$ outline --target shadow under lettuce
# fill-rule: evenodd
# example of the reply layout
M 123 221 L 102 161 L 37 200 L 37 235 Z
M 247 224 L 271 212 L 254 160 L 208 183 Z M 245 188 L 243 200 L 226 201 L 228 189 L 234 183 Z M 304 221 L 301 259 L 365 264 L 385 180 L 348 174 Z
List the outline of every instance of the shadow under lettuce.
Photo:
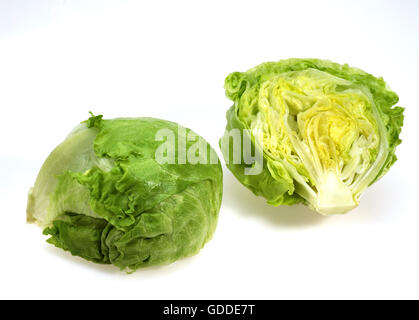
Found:
M 229 207 L 242 216 L 250 217 L 254 217 L 266 220 L 267 222 L 277 226 L 290 227 L 306 227 L 315 225 L 324 222 L 328 218 L 319 214 L 305 206 L 300 204 L 291 206 L 278 206 L 276 207 L 268 204 L 264 198 L 256 196 L 239 182 L 228 169 L 224 168 L 224 181 L 223 206 Z

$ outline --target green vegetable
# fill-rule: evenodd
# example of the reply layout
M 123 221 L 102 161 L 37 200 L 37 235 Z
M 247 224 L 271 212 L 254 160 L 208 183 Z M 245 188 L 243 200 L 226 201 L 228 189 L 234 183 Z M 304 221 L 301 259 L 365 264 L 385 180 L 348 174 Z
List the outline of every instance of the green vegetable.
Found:
M 235 103 L 227 112 L 227 126 L 225 136 L 220 142 L 228 167 L 240 182 L 256 194 L 265 197 L 269 204 L 276 205 L 304 203 L 320 213 L 325 214 L 345 213 L 358 205 L 360 196 L 365 189 L 385 174 L 396 160 L 395 149 L 400 142 L 399 136 L 403 122 L 403 108 L 394 106 L 398 101 L 398 95 L 390 90 L 382 78 L 377 78 L 358 69 L 324 60 L 312 59 L 290 59 L 277 62 L 264 63 L 246 72 L 232 72 L 225 80 L 226 96 Z M 240 129 L 244 138 L 250 139 L 253 147 L 263 155 L 262 160 L 253 162 L 253 167 L 257 165 L 263 167 L 258 175 L 245 174 L 244 169 L 252 166 L 232 161 L 233 145 L 227 143 L 232 129 Z
M 113 264 L 121 269 L 132 271 L 143 267 L 170 263 L 180 258 L 196 254 L 212 236 L 216 227 L 222 196 L 222 171 L 218 158 L 211 162 L 201 161 L 197 163 L 187 160 L 180 164 L 176 161 L 163 163 L 157 157 L 163 146 L 168 146 L 166 153 L 174 152 L 175 160 L 182 157 L 182 150 L 175 146 L 183 144 L 187 151 L 197 143 L 191 137 L 204 142 L 202 150 L 214 157 L 214 151 L 205 141 L 190 130 L 171 122 L 150 118 L 139 118 L 103 120 L 101 116 L 93 116 L 77 127 L 49 156 L 41 169 L 28 198 L 27 217 L 29 222 L 34 222 L 45 228 L 43 233 L 50 236 L 48 242 L 73 254 L 97 263 Z M 158 135 L 162 132 L 173 133 L 174 140 L 164 142 Z

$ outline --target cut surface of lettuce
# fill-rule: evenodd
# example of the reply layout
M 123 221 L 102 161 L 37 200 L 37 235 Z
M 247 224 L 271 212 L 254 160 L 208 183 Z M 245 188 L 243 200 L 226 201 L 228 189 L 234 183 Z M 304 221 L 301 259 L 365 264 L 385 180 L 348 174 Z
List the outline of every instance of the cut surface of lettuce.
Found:
M 289 59 L 276 62 L 264 63 L 246 72 L 234 72 L 227 77 L 225 83 L 226 94 L 234 103 L 227 113 L 227 126 L 226 135 L 230 129 L 247 129 L 256 148 L 263 152 L 263 172 L 256 176 L 247 176 L 243 174 L 244 165 L 235 163 L 227 159 L 227 166 L 240 181 L 257 195 L 264 196 L 272 205 L 291 204 L 302 202 L 322 214 L 344 213 L 356 207 L 364 190 L 387 172 L 396 159 L 395 148 L 401 142 L 399 136 L 403 122 L 403 108 L 394 106 L 398 101 L 398 96 L 390 90 L 382 78 L 377 78 L 358 69 L 324 60 L 312 59 Z
M 100 116 L 93 116 L 73 130 L 70 134 L 49 156 L 40 170 L 34 186 L 29 193 L 27 209 L 27 220 L 44 227 L 44 234 L 51 236 L 47 242 L 92 262 L 111 264 L 128 271 L 149 266 L 166 264 L 197 253 L 212 236 L 216 228 L 222 195 L 222 171 L 220 163 L 162 163 L 155 158 L 156 151 L 163 142 L 156 139 L 158 130 L 169 130 L 175 134 L 176 140 L 184 139 L 188 149 L 194 142 L 185 138 L 192 131 L 172 122 L 152 118 L 104 119 Z M 208 150 L 213 151 L 207 143 Z

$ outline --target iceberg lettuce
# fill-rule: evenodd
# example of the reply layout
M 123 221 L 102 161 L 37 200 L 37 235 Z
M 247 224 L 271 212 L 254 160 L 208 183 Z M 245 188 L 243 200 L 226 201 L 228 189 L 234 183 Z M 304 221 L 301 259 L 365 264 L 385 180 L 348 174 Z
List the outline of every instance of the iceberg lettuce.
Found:
M 75 128 L 65 140 L 47 158 L 28 197 L 27 218 L 29 222 L 34 222 L 44 228 L 44 234 L 49 235 L 48 242 L 73 254 L 97 263 L 112 264 L 129 272 L 139 268 L 170 263 L 180 258 L 196 254 L 212 236 L 216 227 L 222 196 L 222 170 L 218 159 L 213 163 L 162 163 L 156 159 L 156 152 L 162 145 L 161 139 L 156 139 L 160 130 L 168 130 L 174 134 L 176 144 L 183 142 L 187 149 L 195 143 L 187 138 L 188 134 L 199 137 L 190 130 L 168 121 L 151 118 L 136 118 L 104 120 L 101 116 L 93 116 Z M 206 143 L 207 150 L 214 154 L 213 149 Z M 178 156 L 180 151 L 172 146 Z
M 226 95 L 234 103 L 227 113 L 226 138 L 232 129 L 240 129 L 252 142 L 253 147 L 263 153 L 263 163 L 252 163 L 263 167 L 262 173 L 255 175 L 246 175 L 245 170 L 249 165 L 232 161 L 231 156 L 232 145 L 221 145 L 228 167 L 240 182 L 247 187 L 255 194 L 265 197 L 269 204 L 275 205 L 303 203 L 322 214 L 344 213 L 356 207 L 364 190 L 386 173 L 396 160 L 395 150 L 400 141 L 399 136 L 403 122 L 403 108 L 394 106 L 398 101 L 398 96 L 386 84 L 382 78 L 377 78 L 359 69 L 319 59 L 289 59 L 276 62 L 264 63 L 246 72 L 233 72 L 225 80 Z

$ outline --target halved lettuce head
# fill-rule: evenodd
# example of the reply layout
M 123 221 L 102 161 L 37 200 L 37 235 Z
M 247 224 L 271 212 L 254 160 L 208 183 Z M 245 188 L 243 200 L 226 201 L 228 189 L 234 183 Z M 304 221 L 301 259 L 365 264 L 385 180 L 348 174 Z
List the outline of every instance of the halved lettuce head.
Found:
M 396 160 L 395 149 L 400 142 L 399 136 L 403 122 L 403 108 L 394 106 L 398 101 L 398 97 L 386 84 L 382 78 L 377 78 L 358 69 L 324 60 L 312 59 L 290 59 L 277 62 L 264 63 L 246 72 L 233 72 L 225 80 L 226 96 L 235 103 L 227 112 L 227 125 L 225 138 L 232 129 L 239 129 L 252 140 L 253 147 L 263 153 L 262 171 L 257 175 L 246 175 L 244 170 L 248 165 L 241 163 L 233 163 L 231 156 L 231 145 L 222 144 L 222 148 L 228 167 L 238 179 L 242 183 L 258 195 L 264 196 L 271 205 L 291 204 L 302 202 L 322 214 L 345 213 L 358 205 L 360 196 L 365 189 L 386 173 Z
M 76 127 L 65 140 L 48 156 L 28 197 L 27 218 L 29 222 L 34 222 L 44 228 L 44 234 L 50 235 L 48 242 L 73 254 L 94 262 L 109 264 L 131 271 L 144 267 L 171 263 L 180 258 L 196 254 L 212 236 L 216 228 L 222 195 L 222 170 L 219 161 L 192 163 L 188 160 L 181 163 L 177 160 L 182 150 L 176 146 L 183 144 L 185 150 L 192 148 L 197 142 L 188 138 L 193 136 L 204 141 L 204 150 L 213 156 L 215 152 L 205 141 L 190 130 L 168 121 L 150 118 L 137 118 L 104 120 L 101 116 L 93 117 Z M 165 153 L 174 151 L 174 162 L 158 160 L 155 155 L 165 143 Z M 164 141 L 157 136 L 159 132 L 173 133 L 173 140 Z

